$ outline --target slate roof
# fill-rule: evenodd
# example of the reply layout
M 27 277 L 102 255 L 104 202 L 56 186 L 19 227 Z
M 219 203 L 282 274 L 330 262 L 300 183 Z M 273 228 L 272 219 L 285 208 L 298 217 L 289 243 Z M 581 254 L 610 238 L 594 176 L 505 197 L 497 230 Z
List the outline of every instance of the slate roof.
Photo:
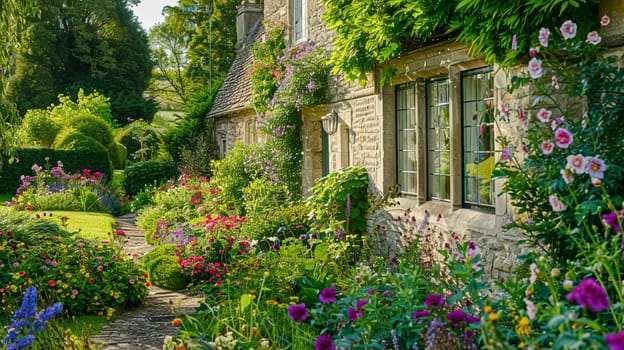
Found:
M 222 85 L 217 93 L 212 107 L 207 117 L 217 117 L 227 113 L 244 109 L 250 108 L 251 90 L 251 83 L 248 69 L 253 59 L 253 47 L 255 42 L 260 41 L 264 33 L 264 27 L 261 20 L 253 26 L 241 47 L 226 76 Z

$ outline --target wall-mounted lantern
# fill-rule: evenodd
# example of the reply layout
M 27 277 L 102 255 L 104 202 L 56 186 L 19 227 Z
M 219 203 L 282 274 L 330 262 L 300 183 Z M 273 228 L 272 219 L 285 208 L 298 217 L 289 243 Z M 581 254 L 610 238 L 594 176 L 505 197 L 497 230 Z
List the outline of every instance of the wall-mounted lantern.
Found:
M 337 130 L 338 124 L 338 116 L 336 112 L 335 111 L 331 111 L 331 112 L 327 114 L 321 118 L 323 130 L 329 135 L 330 135 L 334 134 Z

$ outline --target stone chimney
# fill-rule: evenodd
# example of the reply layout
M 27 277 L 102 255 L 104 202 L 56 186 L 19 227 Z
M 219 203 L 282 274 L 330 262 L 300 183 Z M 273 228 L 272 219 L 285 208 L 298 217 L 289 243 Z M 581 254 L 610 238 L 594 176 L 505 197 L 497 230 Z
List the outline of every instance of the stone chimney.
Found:
M 237 42 L 236 47 L 239 48 L 244 44 L 245 40 L 249 33 L 253 28 L 255 24 L 262 20 L 263 16 L 263 4 L 255 2 L 257 0 L 242 0 L 241 4 L 238 8 L 236 21 L 237 37 Z

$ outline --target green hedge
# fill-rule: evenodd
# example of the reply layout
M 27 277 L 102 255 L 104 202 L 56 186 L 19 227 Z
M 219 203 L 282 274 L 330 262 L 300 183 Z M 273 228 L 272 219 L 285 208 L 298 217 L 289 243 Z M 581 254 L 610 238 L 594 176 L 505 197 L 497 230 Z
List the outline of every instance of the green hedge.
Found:
M 14 194 L 20 183 L 20 179 L 22 175 L 34 175 L 32 167 L 35 163 L 41 166 L 46 165 L 45 158 L 48 157 L 50 166 L 55 166 L 59 160 L 63 163 L 63 167 L 65 172 L 70 174 L 85 169 L 90 169 L 94 172 L 98 171 L 104 174 L 105 181 L 109 181 L 112 173 L 112 167 L 108 151 L 98 152 L 94 152 L 67 150 L 57 150 L 42 148 L 29 148 L 18 150 L 16 156 L 18 160 L 9 165 L 9 159 L 5 157 L 2 170 L 0 172 L 0 193 Z
M 177 177 L 178 171 L 174 163 L 167 161 L 145 161 L 147 162 L 135 163 L 127 166 L 124 172 L 124 178 L 123 183 L 125 192 L 128 194 L 134 195 L 145 189 L 146 185 L 152 185 Z

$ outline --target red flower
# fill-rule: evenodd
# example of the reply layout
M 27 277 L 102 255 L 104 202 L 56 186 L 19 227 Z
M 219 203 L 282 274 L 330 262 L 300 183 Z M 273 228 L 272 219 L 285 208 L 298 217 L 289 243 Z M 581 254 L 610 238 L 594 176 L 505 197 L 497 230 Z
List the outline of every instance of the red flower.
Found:
M 56 286 L 56 282 L 54 280 L 50 280 L 49 279 L 48 284 L 50 287 L 54 287 Z
M 94 284 L 95 282 L 93 278 L 92 278 L 90 279 L 89 279 L 88 283 L 90 284 Z

